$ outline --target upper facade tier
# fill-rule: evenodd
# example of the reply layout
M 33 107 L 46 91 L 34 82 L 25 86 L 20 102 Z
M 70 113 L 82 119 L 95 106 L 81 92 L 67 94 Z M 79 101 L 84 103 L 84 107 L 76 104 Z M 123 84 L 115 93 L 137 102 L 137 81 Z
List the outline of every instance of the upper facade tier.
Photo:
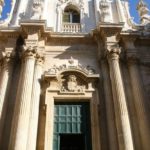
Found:
M 6 26 L 15 27 L 20 26 L 20 22 L 22 21 L 35 20 L 46 20 L 47 26 L 47 27 L 51 27 L 54 32 L 65 32 L 80 33 L 78 32 L 84 33 L 88 33 L 92 30 L 96 28 L 100 23 L 110 23 L 114 24 L 119 23 L 124 23 L 124 29 L 128 30 L 133 28 L 133 24 L 129 11 L 129 5 L 127 0 L 12 0 L 11 10 L 9 16 L 6 20 L 2 21 L 0 26 Z M 143 6 L 139 5 L 138 10 Z M 1 7 L 2 9 L 3 4 L 2 2 Z

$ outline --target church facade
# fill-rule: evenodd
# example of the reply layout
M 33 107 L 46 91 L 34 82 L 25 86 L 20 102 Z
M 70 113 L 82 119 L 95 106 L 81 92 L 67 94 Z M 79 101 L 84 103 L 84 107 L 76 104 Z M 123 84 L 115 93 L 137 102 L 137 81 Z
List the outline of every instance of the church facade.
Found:
M 7 19 L 0 21 L 0 150 L 149 150 L 150 130 L 150 27 L 150 17 L 148 8 L 143 0 L 139 0 L 137 8 L 141 19 L 139 24 L 135 24 L 129 12 L 129 2 L 126 0 L 12 0 L 10 13 Z M 0 0 L 0 14 L 3 10 L 4 0 Z

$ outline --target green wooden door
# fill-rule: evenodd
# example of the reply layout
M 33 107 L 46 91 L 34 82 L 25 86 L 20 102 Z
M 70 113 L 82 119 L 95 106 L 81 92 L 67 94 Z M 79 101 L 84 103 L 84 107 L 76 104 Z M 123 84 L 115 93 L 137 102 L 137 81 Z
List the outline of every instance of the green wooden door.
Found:
M 53 146 L 53 150 L 60 150 L 60 137 L 63 133 L 63 135 L 67 134 L 74 135 L 80 135 L 84 136 L 85 146 L 85 150 L 91 150 L 90 127 L 90 121 L 89 104 L 87 103 L 57 103 L 55 104 L 54 121 L 54 133 Z

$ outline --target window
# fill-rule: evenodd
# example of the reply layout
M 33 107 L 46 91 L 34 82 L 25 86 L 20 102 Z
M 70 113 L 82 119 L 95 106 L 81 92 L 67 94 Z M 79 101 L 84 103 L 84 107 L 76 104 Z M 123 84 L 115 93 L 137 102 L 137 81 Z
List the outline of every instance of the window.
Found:
M 66 8 L 64 11 L 63 18 L 63 22 L 66 23 L 80 23 L 80 13 L 74 9 L 67 7 Z

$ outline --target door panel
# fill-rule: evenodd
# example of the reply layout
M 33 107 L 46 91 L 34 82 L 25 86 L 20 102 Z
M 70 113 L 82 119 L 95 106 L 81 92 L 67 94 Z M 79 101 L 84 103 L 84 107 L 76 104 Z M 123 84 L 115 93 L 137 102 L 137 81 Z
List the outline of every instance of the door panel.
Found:
M 55 104 L 54 121 L 54 130 L 53 149 L 56 150 L 76 150 L 91 150 L 91 140 L 90 135 L 91 137 L 90 130 L 90 119 L 89 104 L 87 103 L 57 103 Z M 74 140 L 74 142 L 73 143 L 73 139 L 76 139 L 78 136 L 78 139 L 82 139 L 81 147 L 76 144 L 79 143 L 78 140 Z M 65 141 L 67 138 L 71 141 L 69 143 L 73 145 L 68 145 L 68 149 L 67 149 L 67 145 L 65 147 L 65 144 L 67 144 Z M 83 143 L 83 147 L 82 145 Z

